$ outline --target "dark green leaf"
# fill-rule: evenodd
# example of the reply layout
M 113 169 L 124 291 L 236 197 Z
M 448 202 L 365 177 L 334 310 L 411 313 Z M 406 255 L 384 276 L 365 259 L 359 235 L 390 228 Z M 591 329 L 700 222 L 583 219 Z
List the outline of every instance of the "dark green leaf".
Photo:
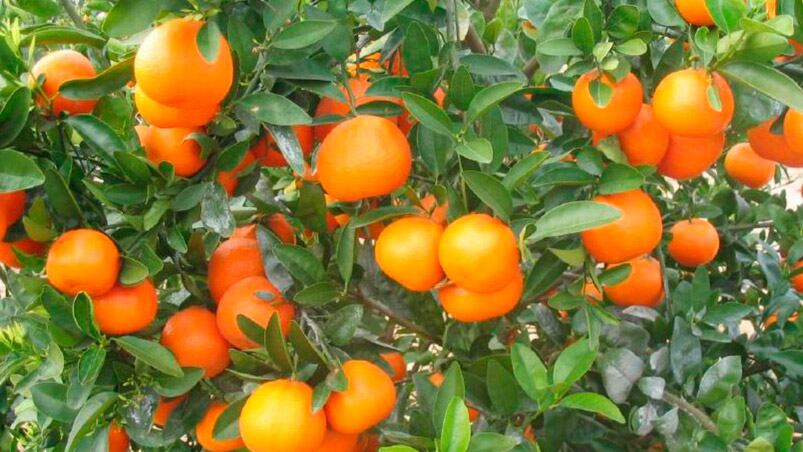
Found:
M 324 331 L 328 339 L 336 346 L 343 346 L 349 343 L 359 327 L 363 316 L 363 305 L 353 304 L 345 306 L 334 312 L 329 318 L 324 326 Z
M 175 377 L 183 377 L 183 372 L 173 355 L 168 349 L 158 343 L 133 336 L 121 336 L 113 339 L 118 345 L 139 360 L 159 371 L 167 375 Z
M 113 392 L 101 392 L 91 397 L 83 406 L 76 416 L 69 434 L 65 448 L 67 452 L 75 451 L 81 439 L 93 428 L 96 421 L 113 403 L 117 399 L 118 395 Z
M 477 119 L 493 107 L 497 105 L 505 99 L 518 91 L 522 88 L 522 84 L 517 81 L 505 81 L 489 86 L 480 90 L 472 100 L 467 111 L 466 117 L 466 121 L 470 123 Z
M 289 371 L 293 369 L 293 363 L 290 357 L 285 340 L 283 336 L 278 313 L 275 313 L 271 318 L 265 333 L 265 338 L 264 345 L 273 362 L 281 369 L 285 371 Z
M 312 252 L 305 248 L 298 246 L 286 244 L 278 244 L 273 247 L 274 253 L 285 268 L 297 279 L 305 285 L 309 285 L 323 280 L 327 278 L 326 271 L 320 261 Z
M 45 182 L 45 176 L 34 161 L 26 155 L 16 151 L 5 149 L 7 150 L 0 150 L 0 193 L 27 189 L 41 185 Z
M 154 389 L 161 395 L 165 397 L 172 398 L 180 396 L 188 392 L 200 381 L 205 371 L 201 368 L 189 367 L 182 368 L 183 374 L 181 377 L 170 376 L 161 374 L 156 376 Z
M 307 112 L 287 98 L 271 93 L 258 93 L 245 97 L 239 101 L 240 105 L 252 114 L 258 120 L 267 124 L 283 126 L 290 126 L 300 124 L 308 124 L 312 122 Z
M 332 21 L 310 20 L 306 20 L 291 24 L 276 35 L 272 42 L 272 46 L 279 49 L 289 50 L 300 49 L 317 43 L 324 39 L 334 28 L 337 23 Z
M 350 223 L 352 227 L 357 228 L 364 227 L 374 223 L 401 216 L 415 215 L 419 215 L 423 212 L 418 208 L 410 206 L 384 206 L 369 210 L 370 211 L 353 218 Z
M 411 93 L 403 93 L 402 98 L 410 114 L 424 126 L 433 131 L 448 136 L 452 137 L 452 123 L 447 114 L 436 104 L 430 100 L 422 96 Z
M 75 323 L 83 333 L 92 338 L 99 339 L 101 335 L 94 318 L 94 313 L 92 301 L 86 293 L 82 292 L 74 298 L 72 312 Z
M 196 43 L 202 56 L 207 62 L 212 63 L 216 61 L 220 50 L 221 34 L 219 27 L 214 20 L 206 20 L 196 36 Z
M 112 37 L 120 37 L 134 34 L 147 29 L 156 18 L 160 11 L 160 2 L 156 0 L 119 0 L 108 13 L 103 23 L 102 28 L 105 33 Z
M 617 208 L 591 201 L 573 201 L 553 208 L 547 212 L 536 221 L 536 231 L 529 240 L 535 241 L 545 238 L 576 233 L 602 226 L 618 220 L 622 214 Z
M 8 97 L 0 113 L 0 148 L 4 147 L 12 143 L 24 128 L 28 118 L 28 114 L 31 102 L 31 92 L 29 88 L 25 87 L 19 87 L 11 93 Z M 0 168 L 5 169 L 8 165 L 0 164 Z
M 121 152 L 126 151 L 126 146 L 118 134 L 106 123 L 92 115 L 83 114 L 70 116 L 65 122 L 75 129 L 84 140 L 89 147 L 99 156 L 103 158 L 109 158 L 116 152 Z
M 618 163 L 611 163 L 606 167 L 600 180 L 599 189 L 599 193 L 605 195 L 619 193 L 640 188 L 644 182 L 644 175 L 639 171 L 631 166 Z
M 797 110 L 803 110 L 803 91 L 793 79 L 778 70 L 756 62 L 740 61 L 731 61 L 722 66 L 720 70 L 727 78 L 745 85 L 782 103 Z
M 496 360 L 491 360 L 488 364 L 486 379 L 486 385 L 491 402 L 498 412 L 508 416 L 513 414 L 519 406 L 519 394 L 516 389 L 516 381 L 512 375 Z
M 87 79 L 77 79 L 66 82 L 59 87 L 59 91 L 64 97 L 74 99 L 97 99 L 120 89 L 133 79 L 133 71 L 134 57 L 127 59 L 112 66 L 103 71 L 95 77 Z

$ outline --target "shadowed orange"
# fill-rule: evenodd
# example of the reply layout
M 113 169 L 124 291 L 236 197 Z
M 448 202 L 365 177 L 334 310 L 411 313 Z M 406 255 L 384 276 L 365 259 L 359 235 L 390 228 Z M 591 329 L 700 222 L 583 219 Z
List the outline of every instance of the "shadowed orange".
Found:
M 663 295 L 663 277 L 660 264 L 657 260 L 649 256 L 643 256 L 609 268 L 614 268 L 620 265 L 629 264 L 631 268 L 628 276 L 622 281 L 613 285 L 606 286 L 604 290 L 609 299 L 616 304 L 623 307 L 637 305 L 654 307 L 661 302 Z

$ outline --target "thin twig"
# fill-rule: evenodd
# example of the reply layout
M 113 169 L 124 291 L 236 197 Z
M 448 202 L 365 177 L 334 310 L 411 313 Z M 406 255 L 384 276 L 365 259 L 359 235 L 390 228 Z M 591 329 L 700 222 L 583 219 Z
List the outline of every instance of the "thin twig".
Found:
M 80 15 L 77 11 L 75 6 L 71 0 L 59 0 L 68 15 L 74 23 L 78 28 L 85 29 L 86 27 Z
M 447 0 L 446 5 L 447 23 L 446 21 L 447 41 L 451 44 L 450 57 L 452 68 L 457 68 L 459 64 L 459 57 L 457 51 L 458 36 L 459 30 L 457 22 L 456 0 Z
M 536 56 L 533 56 L 525 65 L 522 71 L 524 73 L 528 80 L 531 79 L 539 67 L 539 63 L 537 60 Z
M 442 338 L 438 335 L 431 333 L 407 319 L 400 316 L 390 308 L 377 301 L 367 297 L 358 291 L 355 295 L 357 300 L 366 307 L 387 317 L 399 325 L 433 342 L 441 342 Z
M 473 25 L 470 25 L 466 37 L 466 42 L 468 46 L 474 53 L 485 54 L 488 52 L 481 38 L 477 32 Z
M 693 405 L 682 398 L 665 391 L 664 392 L 662 398 L 665 402 L 675 406 L 684 411 L 693 417 L 706 429 L 715 434 L 718 434 L 718 427 L 708 415 L 702 410 Z

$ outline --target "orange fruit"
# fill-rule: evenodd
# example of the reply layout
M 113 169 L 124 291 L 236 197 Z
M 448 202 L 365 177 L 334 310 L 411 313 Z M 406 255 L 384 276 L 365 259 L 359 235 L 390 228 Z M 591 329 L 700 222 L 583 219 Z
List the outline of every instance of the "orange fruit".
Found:
M 19 221 L 23 215 L 25 210 L 26 195 L 24 190 L 10 192 L 0 193 L 0 217 L 4 218 L 4 225 L 9 226 Z
M 618 83 L 608 75 L 599 78 L 597 70 L 593 70 L 583 75 L 577 80 L 572 93 L 572 106 L 579 121 L 589 129 L 605 134 L 609 134 L 619 132 L 629 127 L 637 117 L 642 105 L 642 85 L 636 76 L 631 73 Z M 590 85 L 593 80 L 599 80 L 612 89 L 613 93 L 608 103 L 602 107 L 598 106 L 591 95 Z
M 395 406 L 396 389 L 389 375 L 378 366 L 368 361 L 352 359 L 343 363 L 342 369 L 348 382 L 348 387 L 345 391 L 332 393 L 325 406 L 326 415 L 330 428 L 340 433 L 355 434 L 368 430 L 389 416 Z
M 146 279 L 136 285 L 127 287 L 117 284 L 110 291 L 92 299 L 94 309 L 95 319 L 101 332 L 108 335 L 121 335 L 134 333 L 147 327 L 156 318 L 158 303 L 158 298 L 156 290 L 150 280 Z
M 406 363 L 402 354 L 398 352 L 386 352 L 380 354 L 381 358 L 390 366 L 393 371 L 391 377 L 394 382 L 398 382 L 405 379 L 407 375 L 407 370 Z
M 355 434 L 348 434 L 342 433 L 332 430 L 327 430 L 323 442 L 319 447 L 315 449 L 315 452 L 354 452 L 358 451 L 357 446 L 359 435 Z
M 163 162 L 172 163 L 176 175 L 182 177 L 191 177 L 201 170 L 206 161 L 201 156 L 201 147 L 196 141 L 188 138 L 191 133 L 202 133 L 202 129 L 184 128 L 173 128 L 163 129 L 155 127 L 151 127 L 141 133 L 140 138 L 148 159 L 157 165 Z
M 325 437 L 327 421 L 323 409 L 313 413 L 312 408 L 313 389 L 305 383 L 286 379 L 279 379 L 262 384 L 248 397 L 239 418 L 239 430 L 246 447 L 253 452 L 313 452 L 322 444 Z
M 431 289 L 444 278 L 444 274 L 438 259 L 438 245 L 443 232 L 443 226 L 425 217 L 406 217 L 393 222 L 382 231 L 376 241 L 375 250 L 375 256 L 377 264 L 386 275 L 407 289 L 414 291 L 426 291 Z
M 46 261 L 46 271 L 48 280 L 52 286 L 63 293 L 74 296 L 81 292 L 85 292 L 92 297 L 97 297 L 109 291 L 116 283 L 120 267 L 120 256 L 116 244 L 106 235 L 100 231 L 89 229 L 76 229 L 64 233 L 52 243 Z
M 196 43 L 196 37 L 204 22 L 190 19 L 177 18 L 169 20 L 153 29 L 142 42 L 136 54 L 134 68 L 138 89 L 142 89 L 150 98 L 160 103 L 177 108 L 209 108 L 220 103 L 227 95 L 233 80 L 233 63 L 229 46 L 225 38 L 221 36 L 219 49 L 215 60 L 210 62 L 205 59 Z
M 734 101 L 731 89 L 725 80 L 717 73 L 709 74 L 703 69 L 690 68 L 672 72 L 661 80 L 654 92 L 652 103 L 655 116 L 658 120 L 671 134 L 689 137 L 703 137 L 712 136 L 724 132 L 733 117 L 734 109 Z M 719 94 L 721 107 L 718 112 L 710 103 L 707 96 L 707 92 L 712 83 Z
M 387 195 L 405 184 L 411 171 L 412 163 L 411 150 L 406 138 L 395 123 L 382 117 L 365 115 L 356 117 L 342 122 L 327 135 L 320 147 L 317 156 L 317 177 L 326 192 L 334 198 L 341 201 L 357 201 L 364 198 Z
M 196 367 L 204 369 L 204 377 L 211 378 L 221 373 L 228 365 L 230 361 L 228 350 L 230 345 L 221 334 L 217 327 L 215 315 L 211 311 L 199 306 L 192 306 L 182 310 L 171 316 L 165 324 L 160 339 L 160 343 L 171 351 L 180 365 L 184 367 Z
M 803 273 L 801 273 L 796 275 L 791 278 L 791 283 L 794 289 L 799 293 L 803 294 Z M 803 267 L 803 261 L 798 261 L 792 268 L 793 271 Z
M 663 229 L 661 214 L 658 208 L 649 195 L 640 190 L 633 190 L 610 195 L 597 195 L 593 201 L 619 209 L 622 213 L 621 217 L 612 223 L 582 232 L 581 237 L 583 245 L 592 257 L 599 262 L 610 264 L 620 263 L 651 252 L 660 242 Z
M 767 18 L 770 19 L 774 18 L 778 14 L 776 13 L 777 5 L 777 0 L 766 0 L 765 4 L 766 8 Z
M 73 80 L 92 78 L 96 76 L 96 72 L 90 60 L 83 55 L 73 50 L 64 49 L 51 52 L 37 61 L 31 69 L 32 76 L 37 80 L 41 75 L 45 78 L 41 89 L 47 97 L 46 99 L 38 98 L 36 102 L 40 105 L 45 105 L 49 102 L 54 116 L 58 116 L 63 112 L 73 114 L 92 113 L 97 99 L 75 100 L 67 98 L 59 94 L 59 89 L 63 83 Z
M 660 264 L 656 259 L 645 255 L 620 264 L 609 267 L 614 268 L 621 265 L 630 264 L 631 269 L 629 274 L 622 282 L 604 287 L 605 293 L 612 302 L 623 307 L 636 305 L 653 307 L 659 304 L 663 295 L 663 278 Z
M 783 121 L 783 134 L 789 149 L 797 155 L 803 157 L 803 113 L 797 111 L 793 109 L 789 109 Z
M 678 180 L 685 180 L 698 177 L 715 163 L 724 149 L 725 139 L 724 132 L 710 137 L 686 137 L 675 135 L 670 135 L 670 144 L 664 157 L 658 165 L 658 172 L 663 175 Z
M 162 397 L 160 397 L 159 401 L 153 413 L 153 424 L 157 426 L 164 427 L 167 423 L 171 414 L 187 397 L 187 394 L 181 396 L 169 399 Z
M 714 21 L 706 4 L 706 0 L 675 0 L 675 5 L 678 11 L 685 21 L 690 24 L 700 26 L 709 26 L 714 25 Z
M 295 309 L 293 305 L 285 301 L 281 294 L 265 276 L 252 276 L 239 281 L 230 287 L 225 293 L 218 304 L 216 316 L 219 331 L 228 342 L 240 349 L 249 349 L 261 346 L 254 342 L 245 335 L 240 328 L 237 319 L 241 315 L 247 317 L 265 329 L 274 314 L 279 315 L 282 332 L 286 336 L 289 331 L 290 323 L 293 319 L 295 314 Z M 261 293 L 274 295 L 271 301 L 260 298 Z
M 366 96 L 366 92 L 370 86 L 367 76 L 363 75 L 356 77 L 349 78 L 349 87 L 354 96 L 353 100 L 355 105 L 358 106 L 377 101 L 383 101 L 392 102 L 402 105 L 400 99 L 392 97 L 380 96 Z M 348 116 L 351 112 L 349 104 L 329 97 L 323 97 L 316 108 L 315 115 L 317 117 L 333 115 L 342 116 Z M 335 128 L 337 124 L 321 124 L 314 127 L 314 136 L 315 140 L 322 142 L 331 131 Z M 341 92 L 346 99 L 350 98 L 348 90 L 341 88 Z M 395 118 L 391 121 L 396 122 Z
M 239 177 L 243 171 L 253 163 L 256 159 L 252 152 L 246 152 L 240 162 L 231 170 L 218 172 L 217 176 L 217 180 L 220 185 L 223 186 L 229 197 L 233 196 L 239 181 Z
M 0 242 L 0 262 L 11 268 L 20 268 L 21 264 L 13 250 L 15 249 L 25 254 L 37 256 L 43 255 L 47 248 L 44 243 L 34 241 L 28 238 L 24 238 L 9 242 Z
M 295 230 L 283 213 L 273 213 L 264 218 L 264 224 L 282 241 L 289 244 L 296 244 Z M 236 228 L 231 237 L 232 238 L 245 238 L 257 240 L 256 225 L 252 224 Z
M 672 237 L 668 245 L 668 251 L 674 260 L 687 267 L 694 267 L 710 263 L 718 253 L 720 241 L 716 228 L 704 218 L 693 218 L 688 220 L 682 220 L 675 224 L 670 230 Z
M 748 130 L 747 133 L 748 141 L 755 152 L 762 157 L 790 167 L 803 167 L 803 155 L 794 152 L 789 146 L 783 135 L 774 134 L 770 128 L 777 118 L 772 118 Z
M 752 148 L 749 143 L 738 143 L 731 148 L 726 155 L 724 162 L 725 169 L 730 176 L 745 185 L 752 188 L 757 189 L 762 187 L 769 183 L 774 177 L 776 164 L 772 161 L 759 156 Z
M 262 165 L 270 167 L 282 167 L 288 164 L 269 132 L 257 141 L 257 142 L 251 149 Z M 292 127 L 305 157 L 311 153 L 314 146 L 312 127 L 307 125 L 294 125 Z
M 763 323 L 763 326 L 765 329 L 777 323 L 778 319 L 777 313 L 772 313 L 767 317 Z M 797 311 L 788 317 L 787 322 L 791 323 L 797 321 L 799 313 Z
M 233 451 L 244 447 L 244 442 L 240 437 L 226 440 L 219 440 L 215 438 L 213 433 L 215 424 L 220 416 L 228 406 L 225 402 L 213 401 L 208 407 L 203 417 L 198 423 L 195 428 L 195 432 L 198 443 L 202 446 L 205 451 L 214 452 L 224 452 Z
M 634 122 L 626 129 L 617 134 L 621 149 L 626 155 L 631 165 L 651 165 L 656 166 L 663 158 L 669 146 L 670 137 L 668 132 L 655 118 L 652 108 L 649 104 L 643 104 Z
M 144 90 L 137 89 L 134 94 L 134 98 L 137 109 L 142 118 L 152 125 L 159 128 L 192 128 L 204 126 L 211 122 L 220 108 L 215 104 L 201 105 L 197 107 L 175 107 L 160 103 L 148 97 Z
M 500 290 L 487 293 L 479 293 L 470 291 L 454 284 L 441 288 L 438 293 L 442 307 L 449 315 L 461 322 L 476 322 L 488 320 L 503 316 L 513 310 L 517 305 L 522 295 L 524 282 L 521 272 L 517 272 L 511 280 Z
M 125 429 L 116 422 L 112 421 L 109 426 L 108 435 L 108 452 L 128 452 L 130 444 L 129 437 Z
M 448 225 L 443 234 L 439 246 L 439 257 L 442 268 L 453 283 L 469 291 L 483 293 L 496 292 L 508 286 L 511 281 L 519 272 L 519 251 L 516 238 L 512 230 L 500 220 L 485 214 L 468 214 L 457 219 Z
M 208 267 L 208 284 L 211 295 L 215 303 L 219 302 L 226 290 L 237 282 L 251 276 L 265 276 L 262 258 L 257 240 L 253 239 L 233 237 L 221 243 L 211 256 Z

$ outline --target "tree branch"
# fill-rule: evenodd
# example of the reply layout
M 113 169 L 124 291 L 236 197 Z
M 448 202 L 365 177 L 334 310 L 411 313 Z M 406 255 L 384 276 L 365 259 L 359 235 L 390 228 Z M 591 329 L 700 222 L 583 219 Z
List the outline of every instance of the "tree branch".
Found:
M 767 221 L 759 222 L 749 224 L 733 225 L 728 225 L 721 227 L 722 230 L 729 231 L 733 231 L 748 230 L 772 227 L 774 223 L 771 219 Z
M 72 0 L 60 0 L 61 5 L 62 5 L 66 12 L 73 22 L 78 28 L 85 29 L 85 25 L 80 15 L 77 11 L 74 4 L 73 4 Z
M 475 53 L 484 54 L 488 52 L 481 38 L 474 27 L 470 24 L 466 38 L 466 42 L 469 48 Z
M 436 342 L 440 343 L 442 339 L 439 335 L 431 333 L 423 328 L 417 325 L 408 319 L 400 316 L 389 307 L 375 300 L 368 298 L 359 291 L 354 294 L 357 300 L 366 307 L 378 313 L 387 317 L 399 325 L 427 339 L 432 342 Z
M 525 75 L 529 81 L 533 76 L 539 67 L 539 63 L 534 55 L 525 65 L 522 70 Z
M 693 405 L 682 398 L 665 391 L 662 396 L 662 400 L 684 411 L 693 417 L 706 429 L 714 434 L 718 434 L 718 427 L 708 415 L 702 410 Z

